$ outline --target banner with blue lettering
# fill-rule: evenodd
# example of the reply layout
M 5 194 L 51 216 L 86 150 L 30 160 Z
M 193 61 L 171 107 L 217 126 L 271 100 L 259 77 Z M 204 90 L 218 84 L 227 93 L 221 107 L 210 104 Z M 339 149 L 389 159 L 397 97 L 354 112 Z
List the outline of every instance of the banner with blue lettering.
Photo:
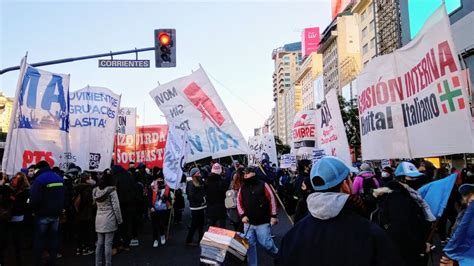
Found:
M 164 114 L 169 125 L 176 125 L 187 132 L 190 146 L 190 153 L 186 160 L 190 162 L 207 157 L 218 158 L 233 155 L 249 153 L 247 144 L 205 72 L 201 67 L 191 74 L 180 78 L 159 86 L 150 92 L 151 97 L 153 98 L 158 107 Z
M 390 54 L 375 58 L 369 62 L 357 78 L 358 102 L 361 136 L 362 156 L 364 160 L 372 160 L 392 158 L 413 158 L 438 156 L 461 153 L 470 153 L 474 151 L 474 140 L 472 130 L 471 112 L 466 91 L 466 81 L 461 72 L 461 68 L 453 41 L 449 19 L 443 3 L 426 22 L 422 29 L 410 43 Z
M 88 86 L 80 90 L 70 93 L 70 148 L 71 154 L 69 162 L 81 167 L 83 170 L 94 171 L 102 171 L 109 168 L 112 160 L 114 141 L 117 125 L 117 119 L 120 103 L 120 95 L 116 94 L 107 88 Z
M 63 168 L 69 157 L 68 148 L 69 114 L 69 84 L 70 76 L 67 74 L 60 74 L 44 71 L 30 66 L 26 64 L 26 59 L 22 59 L 20 75 L 15 96 L 14 105 L 11 117 L 9 132 L 8 136 L 2 164 L 2 168 L 8 175 L 12 175 L 20 169 L 43 160 L 47 161 L 51 166 L 57 166 Z
M 266 134 L 250 137 L 248 143 L 249 148 L 248 161 L 248 165 L 256 165 L 265 159 L 266 160 L 277 165 L 279 164 L 277 157 L 277 154 L 275 140 L 273 133 L 266 133 Z
M 187 140 L 187 135 L 185 130 L 183 130 L 179 127 L 174 126 L 170 125 L 169 128 L 168 134 L 166 142 L 165 154 L 163 164 L 163 172 L 165 179 L 166 184 L 171 188 L 176 189 L 180 184 L 183 173 L 183 169 L 186 161 L 186 157 L 189 153 L 189 144 Z

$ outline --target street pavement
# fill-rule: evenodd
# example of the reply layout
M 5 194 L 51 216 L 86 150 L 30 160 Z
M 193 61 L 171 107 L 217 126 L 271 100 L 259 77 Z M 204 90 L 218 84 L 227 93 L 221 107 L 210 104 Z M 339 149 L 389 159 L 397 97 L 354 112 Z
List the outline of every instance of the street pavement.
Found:
M 185 240 L 189 225 L 191 221 L 191 213 L 187 207 L 183 214 L 183 222 L 179 225 L 172 225 L 169 238 L 166 245 L 153 248 L 152 230 L 150 221 L 145 221 L 143 231 L 139 235 L 139 247 L 132 247 L 130 252 L 121 252 L 113 257 L 113 265 L 118 266 L 141 266 L 164 265 L 169 266 L 200 265 L 199 257 L 200 253 L 200 247 L 189 247 L 185 245 Z M 57 260 L 58 265 L 73 266 L 94 265 L 95 261 L 95 254 L 85 256 L 79 255 L 75 255 L 75 242 L 63 242 L 61 248 L 63 257 Z M 273 227 L 274 238 L 278 246 L 283 236 L 291 227 L 289 220 L 282 210 L 279 210 L 279 217 L 280 223 Z M 259 265 L 273 265 L 273 259 L 261 249 L 259 247 Z M 29 248 L 24 251 L 25 265 L 31 265 L 31 249 Z M 226 228 L 233 228 L 230 224 Z M 197 240 L 197 232 L 194 239 Z M 240 265 L 247 265 L 243 263 Z

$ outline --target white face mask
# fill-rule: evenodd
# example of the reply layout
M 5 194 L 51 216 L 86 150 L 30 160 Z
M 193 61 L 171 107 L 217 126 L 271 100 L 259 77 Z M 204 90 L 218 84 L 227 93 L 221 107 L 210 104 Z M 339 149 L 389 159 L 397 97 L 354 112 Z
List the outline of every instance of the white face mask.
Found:
M 381 176 L 383 177 L 381 178 L 385 178 L 390 177 L 390 174 L 386 172 L 382 172 Z

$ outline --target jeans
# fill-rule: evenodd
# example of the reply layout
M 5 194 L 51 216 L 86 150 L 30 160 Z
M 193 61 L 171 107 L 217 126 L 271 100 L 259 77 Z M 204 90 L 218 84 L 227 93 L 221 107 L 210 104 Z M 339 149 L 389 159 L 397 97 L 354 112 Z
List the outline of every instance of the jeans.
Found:
M 275 245 L 271 236 L 271 227 L 269 223 L 257 225 L 244 224 L 244 229 L 245 235 L 249 242 L 249 248 L 247 252 L 248 266 L 258 266 L 257 247 L 257 241 L 270 255 L 274 256 L 278 253 L 278 249 Z
M 36 217 L 35 222 L 35 235 L 33 249 L 33 265 L 41 265 L 42 253 L 46 246 L 49 254 L 47 265 L 55 265 L 58 249 L 58 245 L 59 233 L 58 229 L 59 225 L 59 219 L 56 215 L 52 217 Z
M 196 230 L 198 230 L 199 235 L 199 239 L 198 242 L 200 241 L 203 236 L 204 232 L 204 222 L 205 216 L 204 214 L 205 210 L 203 209 L 201 210 L 191 210 L 192 218 L 192 222 L 186 239 L 186 243 L 191 243 L 193 240 L 194 235 Z
M 105 251 L 105 266 L 111 266 L 112 264 L 112 246 L 115 232 L 110 232 L 108 233 L 97 233 L 96 255 L 95 260 L 95 265 L 97 266 L 101 266 L 103 265 L 104 249 Z

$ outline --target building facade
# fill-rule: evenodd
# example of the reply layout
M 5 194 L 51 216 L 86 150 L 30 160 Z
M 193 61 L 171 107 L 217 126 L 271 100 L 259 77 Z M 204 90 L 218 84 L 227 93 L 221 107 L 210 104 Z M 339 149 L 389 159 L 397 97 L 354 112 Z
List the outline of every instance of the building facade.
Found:
M 360 44 L 359 39 L 359 32 L 356 17 L 350 12 L 345 12 L 338 15 L 324 31 L 318 52 L 322 54 L 323 59 L 323 71 L 324 91 L 325 95 L 329 91 L 335 89 L 339 92 L 341 88 L 351 82 L 361 70 Z
M 13 107 L 13 98 L 7 97 L 1 92 L 0 93 L 0 132 L 8 132 L 10 124 L 10 120 Z
M 316 108 L 315 103 L 316 92 L 314 84 L 316 79 L 322 72 L 322 68 L 323 64 L 322 59 L 322 55 L 315 52 L 312 52 L 304 61 L 301 66 L 296 78 L 295 85 L 300 85 L 301 89 L 302 104 L 301 109 L 305 110 L 314 109 Z
M 295 80 L 301 61 L 301 42 L 286 44 L 284 46 L 274 50 L 272 54 L 272 59 L 274 60 L 275 70 L 273 74 L 273 98 L 275 102 L 275 114 L 274 118 L 275 122 L 275 135 L 279 137 L 284 144 L 289 143 L 287 139 L 287 116 L 289 113 L 286 109 L 295 104 L 292 102 L 286 100 L 286 96 L 292 97 L 293 101 L 297 98 L 294 91 L 290 94 L 288 94 Z
M 377 55 L 378 51 L 378 46 L 377 38 L 375 20 L 375 6 L 373 0 L 360 0 L 353 6 L 352 11 L 356 17 L 357 23 L 359 27 L 359 32 L 360 50 L 362 67 L 365 67 L 367 63 Z

